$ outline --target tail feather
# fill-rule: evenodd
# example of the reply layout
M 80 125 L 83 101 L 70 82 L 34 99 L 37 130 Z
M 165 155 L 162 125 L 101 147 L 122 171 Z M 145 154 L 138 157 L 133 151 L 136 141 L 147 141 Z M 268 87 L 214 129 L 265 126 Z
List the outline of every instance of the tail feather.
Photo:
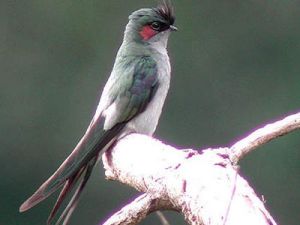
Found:
M 49 216 L 48 221 L 50 222 L 54 217 L 66 196 L 74 187 L 80 177 L 84 174 L 83 179 L 79 185 L 78 188 L 62 216 L 65 217 L 65 222 L 73 211 L 77 204 L 80 195 L 88 179 L 101 151 L 106 149 L 118 136 L 125 125 L 125 123 L 119 123 L 109 130 L 103 132 L 103 125 L 104 119 L 98 118 L 97 120 L 92 122 L 86 133 L 73 151 L 68 157 L 49 179 L 44 182 L 33 195 L 24 202 L 20 207 L 20 212 L 23 212 L 31 208 L 45 199 L 64 185 L 64 186 Z
M 47 223 L 48 224 L 50 224 L 51 220 L 55 217 L 55 215 L 60 207 L 62 203 L 66 197 L 68 193 L 72 190 L 77 181 L 80 177 L 82 175 L 83 169 L 81 169 L 78 173 L 74 174 L 71 178 L 68 179 L 60 193 L 54 206 L 48 218 Z
M 98 156 L 96 156 L 96 157 L 92 159 L 86 167 L 84 176 L 75 192 L 67 206 L 59 218 L 56 223 L 56 225 L 59 225 L 63 220 L 63 225 L 67 225 L 71 216 L 79 201 L 80 196 L 88 180 L 97 161 Z

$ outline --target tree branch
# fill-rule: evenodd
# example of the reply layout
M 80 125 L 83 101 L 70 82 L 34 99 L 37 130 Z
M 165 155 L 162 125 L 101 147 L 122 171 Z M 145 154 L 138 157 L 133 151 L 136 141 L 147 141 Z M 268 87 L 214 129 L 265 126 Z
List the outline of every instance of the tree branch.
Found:
M 160 202 L 158 205 L 159 199 L 160 198 L 156 198 L 152 195 L 147 194 L 143 194 L 137 198 L 129 204 L 116 213 L 106 221 L 103 225 L 112 225 L 110 224 L 119 225 L 124 225 L 137 224 L 149 214 L 159 208 L 157 207 L 162 205 Z
M 131 134 L 118 141 L 115 146 L 104 154 L 102 158 L 108 179 L 117 180 L 145 193 L 122 209 L 105 222 L 105 225 L 116 224 L 137 224 L 150 213 L 157 210 L 174 210 L 182 213 L 186 221 L 190 224 L 224 224 L 228 225 L 245 224 L 269 224 L 277 224 L 264 206 L 263 202 L 257 197 L 254 191 L 247 182 L 238 172 L 238 168 L 234 165 L 244 156 L 259 146 L 271 140 L 300 128 L 300 112 L 277 122 L 264 126 L 235 144 L 230 148 L 207 149 L 202 151 L 188 150 L 180 150 L 162 143 L 148 136 L 137 134 Z
M 295 130 L 300 128 L 300 113 L 296 113 L 276 122 L 269 124 L 253 132 L 249 135 L 236 143 L 230 148 L 230 158 L 233 163 L 236 164 L 247 154 L 258 147 L 274 139 L 287 134 Z

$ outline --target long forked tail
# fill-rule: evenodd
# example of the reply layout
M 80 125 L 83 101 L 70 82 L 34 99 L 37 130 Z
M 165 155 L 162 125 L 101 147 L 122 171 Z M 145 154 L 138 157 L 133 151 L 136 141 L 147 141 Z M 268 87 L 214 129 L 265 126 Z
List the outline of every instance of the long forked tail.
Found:
M 23 212 L 31 208 L 48 197 L 64 185 L 50 214 L 48 220 L 48 224 L 50 224 L 65 198 L 73 189 L 78 181 L 80 182 L 72 198 L 57 222 L 58 225 L 63 221 L 64 225 L 67 223 L 78 202 L 80 195 L 86 184 L 96 163 L 101 151 L 107 149 L 114 141 L 125 125 L 124 123 L 116 124 L 114 127 L 107 131 L 103 131 L 103 120 L 98 117 L 98 121 L 94 121 L 89 127 L 86 133 L 73 151 L 52 176 L 39 187 L 37 191 L 20 206 L 20 212 Z
M 72 198 L 63 212 L 58 219 L 56 224 L 60 224 L 62 220 L 64 225 L 67 224 L 72 214 L 78 203 L 80 195 L 84 188 L 90 176 L 98 157 L 93 158 L 86 167 L 84 176 L 81 181 Z M 59 198 L 52 211 L 47 221 L 47 224 L 50 224 L 52 219 L 54 218 L 55 214 L 58 209 L 60 205 L 63 200 L 63 197 L 61 201 L 60 200 L 60 198 Z M 58 203 L 59 201 L 61 202 L 59 203 Z

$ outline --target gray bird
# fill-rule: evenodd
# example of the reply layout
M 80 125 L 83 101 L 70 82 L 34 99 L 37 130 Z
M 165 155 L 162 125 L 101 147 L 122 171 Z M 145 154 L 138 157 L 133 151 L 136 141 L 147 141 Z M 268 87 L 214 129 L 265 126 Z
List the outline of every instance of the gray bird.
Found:
M 78 203 L 79 197 L 87 182 L 96 163 L 103 152 L 112 146 L 112 144 L 120 138 L 130 133 L 139 133 L 148 135 L 152 135 L 155 131 L 170 84 L 170 75 L 171 71 L 169 59 L 167 52 L 167 44 L 170 33 L 178 29 L 174 25 L 175 20 L 172 6 L 169 1 L 164 1 L 155 8 L 143 8 L 132 13 L 129 17 L 129 21 L 125 30 L 123 42 L 117 54 L 113 69 L 101 95 L 100 101 L 95 114 L 86 132 L 73 151 L 50 178 L 43 183 L 34 194 L 21 205 L 20 212 L 26 211 L 34 206 L 62 187 L 60 194 L 48 218 L 47 224 L 50 224 L 66 196 L 76 185 L 79 182 L 71 200 L 57 221 L 57 224 L 67 224 L 72 213 Z

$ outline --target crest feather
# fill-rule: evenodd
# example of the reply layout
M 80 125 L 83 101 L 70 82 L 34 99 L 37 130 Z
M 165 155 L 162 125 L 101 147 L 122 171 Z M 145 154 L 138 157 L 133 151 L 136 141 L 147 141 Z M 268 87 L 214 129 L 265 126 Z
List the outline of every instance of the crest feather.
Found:
M 174 10 L 173 6 L 172 5 L 170 0 L 163 0 L 155 9 L 158 14 L 167 21 L 168 21 L 170 25 L 173 25 L 175 21 Z

